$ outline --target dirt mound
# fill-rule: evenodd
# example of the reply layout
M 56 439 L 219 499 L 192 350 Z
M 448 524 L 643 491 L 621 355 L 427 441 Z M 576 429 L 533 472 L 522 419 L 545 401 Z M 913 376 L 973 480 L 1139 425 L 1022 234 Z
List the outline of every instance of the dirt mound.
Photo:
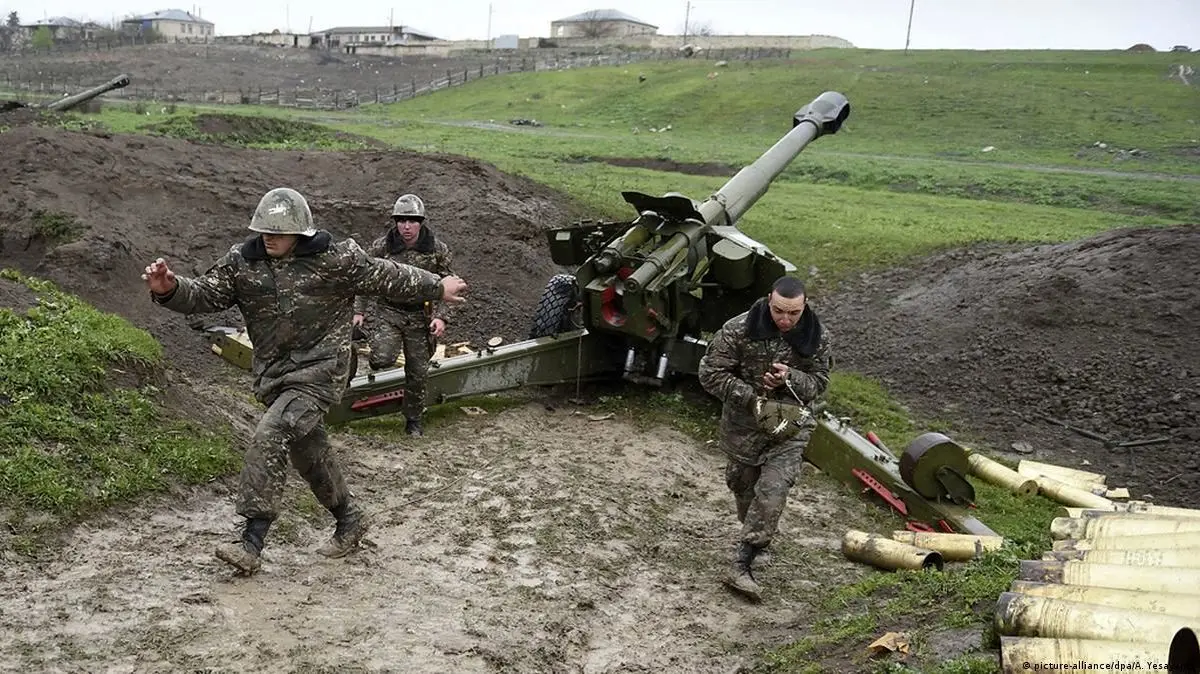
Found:
M 154 333 L 177 363 L 198 367 L 220 367 L 220 363 L 182 317 L 152 306 L 139 275 L 147 262 L 162 255 L 182 274 L 202 273 L 233 244 L 244 239 L 251 212 L 264 192 L 279 185 L 294 186 L 307 195 L 318 223 L 338 237 L 353 236 L 364 244 L 386 230 L 391 203 L 402 190 L 417 193 L 426 201 L 432 225 L 454 250 L 457 270 L 470 283 L 472 303 L 448 329 L 447 340 L 479 343 L 496 334 L 511 340 L 523 338 L 545 281 L 559 269 L 550 262 L 542 229 L 571 219 L 565 196 L 532 182 L 503 174 L 490 165 L 459 157 L 376 150 L 350 152 L 270 151 L 212 146 L 165 138 L 82 133 L 24 125 L 0 135 L 0 224 L 0 265 L 52 280 L 104 310 L 122 315 Z M 241 324 L 235 310 L 205 320 Z M 74 239 L 65 242 L 50 235 L 71 229 Z
M 1200 227 L 1192 225 L 1169 228 L 1117 230 L 1077 242 L 1006 250 L 987 247 L 938 255 L 914 267 L 865 276 L 820 304 L 839 343 L 839 367 L 878 377 L 916 409 L 933 417 L 950 418 L 1002 451 L 1023 439 L 1036 450 L 1032 457 L 1079 467 L 1085 459 L 1093 470 L 1109 474 L 1109 484 L 1129 487 L 1132 494 L 1170 505 L 1200 507 L 1200 346 L 1195 337 L 1200 331 Z M 1039 414 L 1091 431 L 1117 442 L 1166 437 L 1168 442 L 1129 448 L 1111 446 L 1049 422 Z
M 388 148 L 387 144 L 377 139 L 338 131 L 314 123 L 268 117 L 210 113 L 188 117 L 173 117 L 169 121 L 149 126 L 145 130 L 156 135 L 164 135 L 202 142 L 232 145 L 274 145 L 330 148 L 334 146 L 347 149 Z

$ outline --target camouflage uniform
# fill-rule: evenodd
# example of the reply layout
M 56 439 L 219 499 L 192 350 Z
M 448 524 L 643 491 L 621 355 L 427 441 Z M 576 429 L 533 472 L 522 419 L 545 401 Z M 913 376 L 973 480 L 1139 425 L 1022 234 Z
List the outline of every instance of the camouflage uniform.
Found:
M 797 325 L 787 333 L 781 333 L 772 320 L 766 297 L 756 301 L 749 311 L 727 321 L 711 340 L 699 366 L 699 379 L 705 390 L 723 402 L 719 431 L 721 449 L 728 458 L 725 474 L 726 484 L 735 496 L 738 519 L 742 523 L 741 554 L 749 557 L 746 568 L 757 552 L 768 545 L 774 536 L 790 490 L 801 473 L 804 449 L 812 429 L 812 423 L 792 435 L 774 437 L 759 425 L 754 406 L 760 397 L 784 401 L 796 401 L 785 385 L 767 391 L 761 379 L 775 361 L 789 366 L 788 382 L 795 393 L 805 404 L 810 404 L 826 391 L 831 363 L 831 344 L 829 335 L 810 306 L 806 306 Z
M 349 377 L 352 307 L 356 296 L 365 294 L 419 301 L 441 299 L 444 290 L 439 275 L 369 256 L 352 239 L 335 243 L 328 232 L 306 228 L 289 256 L 278 258 L 269 257 L 261 235 L 234 246 L 204 274 L 194 279 L 176 275 L 177 287 L 167 295 L 150 295 L 162 307 L 185 314 L 218 312 L 237 305 L 254 348 L 252 369 L 256 398 L 267 407 L 248 447 L 241 475 L 237 512 L 247 518 L 246 545 L 255 548 L 249 554 L 219 549 L 217 556 L 249 573 L 255 571 L 266 530 L 278 515 L 289 460 L 309 484 L 316 498 L 338 519 L 338 532 L 322 554 L 341 556 L 344 531 L 362 531 L 361 515 L 331 449 L 324 427 L 325 414 L 340 398 Z M 308 214 L 307 205 L 298 194 L 293 193 Z
M 441 301 L 432 301 L 432 312 L 427 314 L 424 303 L 382 298 L 376 300 L 377 312 L 368 314 L 368 297 L 358 297 L 355 302 L 355 314 L 371 315 L 373 331 L 369 341 L 371 370 L 377 370 L 394 366 L 401 350 L 404 356 L 405 384 L 402 407 L 406 420 L 420 419 L 425 409 L 428 370 L 436 345 L 436 339 L 430 331 L 430 323 L 435 317 L 449 323 L 449 310 Z M 408 248 L 394 226 L 367 247 L 367 254 L 424 269 L 441 276 L 452 275 L 452 253 L 446 244 L 435 237 L 431 229 L 423 222 L 418 239 Z

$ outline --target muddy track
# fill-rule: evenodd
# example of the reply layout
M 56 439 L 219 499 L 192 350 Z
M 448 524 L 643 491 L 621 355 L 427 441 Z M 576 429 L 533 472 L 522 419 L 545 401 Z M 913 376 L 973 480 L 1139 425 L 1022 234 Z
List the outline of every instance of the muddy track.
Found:
M 290 506 L 268 538 L 263 571 L 251 578 L 236 577 L 210 553 L 215 544 L 236 537 L 231 499 L 223 486 L 160 499 L 97 518 L 68 533 L 63 550 L 37 564 L 6 564 L 0 579 L 0 650 L 10 671 L 247 671 L 576 672 L 731 671 L 753 662 L 763 649 L 787 643 L 790 626 L 807 618 L 822 582 L 857 578 L 865 569 L 846 562 L 836 550 L 846 522 L 862 519 L 864 505 L 838 497 L 839 488 L 824 477 L 806 476 L 784 515 L 782 543 L 758 578 L 772 591 L 763 605 L 751 605 L 728 593 L 718 581 L 737 533 L 732 501 L 722 482 L 722 461 L 713 450 L 672 431 L 645 432 L 618 419 L 591 423 L 583 411 L 534 403 L 434 430 L 421 440 L 392 441 L 373 435 L 335 434 L 334 443 L 349 466 L 351 485 L 375 518 L 366 548 L 342 560 L 326 560 L 312 552 L 331 531 L 331 520 L 294 476 L 286 494 Z

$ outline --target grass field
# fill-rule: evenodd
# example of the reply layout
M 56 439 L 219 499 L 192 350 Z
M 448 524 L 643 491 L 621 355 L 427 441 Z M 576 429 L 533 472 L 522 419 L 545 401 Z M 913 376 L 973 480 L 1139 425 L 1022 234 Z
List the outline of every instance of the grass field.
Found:
M 744 230 L 814 277 L 818 293 L 850 274 L 940 249 L 980 241 L 1061 241 L 1124 225 L 1162 225 L 1197 220 L 1200 215 L 1200 89 L 1169 77 L 1179 63 L 1200 67 L 1200 55 L 1067 52 L 888 52 L 823 50 L 789 61 L 716 64 L 694 61 L 498 76 L 404 102 L 342 113 L 239 107 L 220 111 L 319 123 L 409 149 L 470 155 L 563 190 L 598 217 L 631 217 L 619 191 L 680 191 L 702 200 L 790 129 L 792 113 L 824 90 L 839 90 L 851 100 L 852 116 L 841 134 L 819 139 L 792 163 L 740 224 Z M 924 574 L 878 574 L 827 599 L 828 614 L 804 639 L 764 655 L 763 671 L 809 671 L 824 654 L 872 636 L 878 626 L 908 615 L 914 630 L 974 626 L 985 629 L 988 616 L 971 609 L 976 602 L 997 597 L 1016 572 L 1016 560 L 1040 555 L 1053 506 L 1049 501 L 1019 502 L 980 484 L 980 518 L 1015 542 L 1011 549 L 935 577 Z M 838 373 L 831 392 L 833 405 L 896 446 L 903 446 L 919 431 L 939 429 L 937 420 L 910 418 L 876 383 L 849 373 Z M 70 124 L 100 123 L 116 131 L 140 131 L 169 120 L 161 132 L 195 138 L 190 117 L 216 108 L 140 114 L 109 104 L 99 115 L 76 115 Z M 629 157 L 729 164 L 728 175 L 713 177 L 612 166 L 603 159 Z M 346 141 L 305 128 L 292 136 L 238 137 L 236 143 L 266 147 L 344 148 Z M 697 410 L 672 399 L 651 398 L 638 406 L 704 434 L 712 410 Z M 943 663 L 941 672 L 991 671 L 981 658 Z M 537 119 L 542 127 L 511 126 L 516 118 Z

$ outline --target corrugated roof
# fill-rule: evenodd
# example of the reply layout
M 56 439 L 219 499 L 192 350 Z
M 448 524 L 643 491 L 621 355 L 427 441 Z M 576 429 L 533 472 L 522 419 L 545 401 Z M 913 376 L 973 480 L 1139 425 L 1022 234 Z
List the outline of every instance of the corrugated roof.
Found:
M 649 26 L 657 29 L 657 27 L 615 9 L 601 9 L 599 10 L 592 10 L 554 21 L 553 23 L 568 23 L 602 21 L 620 21 Z
M 214 25 L 212 22 L 204 19 L 182 10 L 174 9 L 161 10 L 124 20 L 124 22 L 146 21 L 157 20 L 165 20 L 203 24 Z

